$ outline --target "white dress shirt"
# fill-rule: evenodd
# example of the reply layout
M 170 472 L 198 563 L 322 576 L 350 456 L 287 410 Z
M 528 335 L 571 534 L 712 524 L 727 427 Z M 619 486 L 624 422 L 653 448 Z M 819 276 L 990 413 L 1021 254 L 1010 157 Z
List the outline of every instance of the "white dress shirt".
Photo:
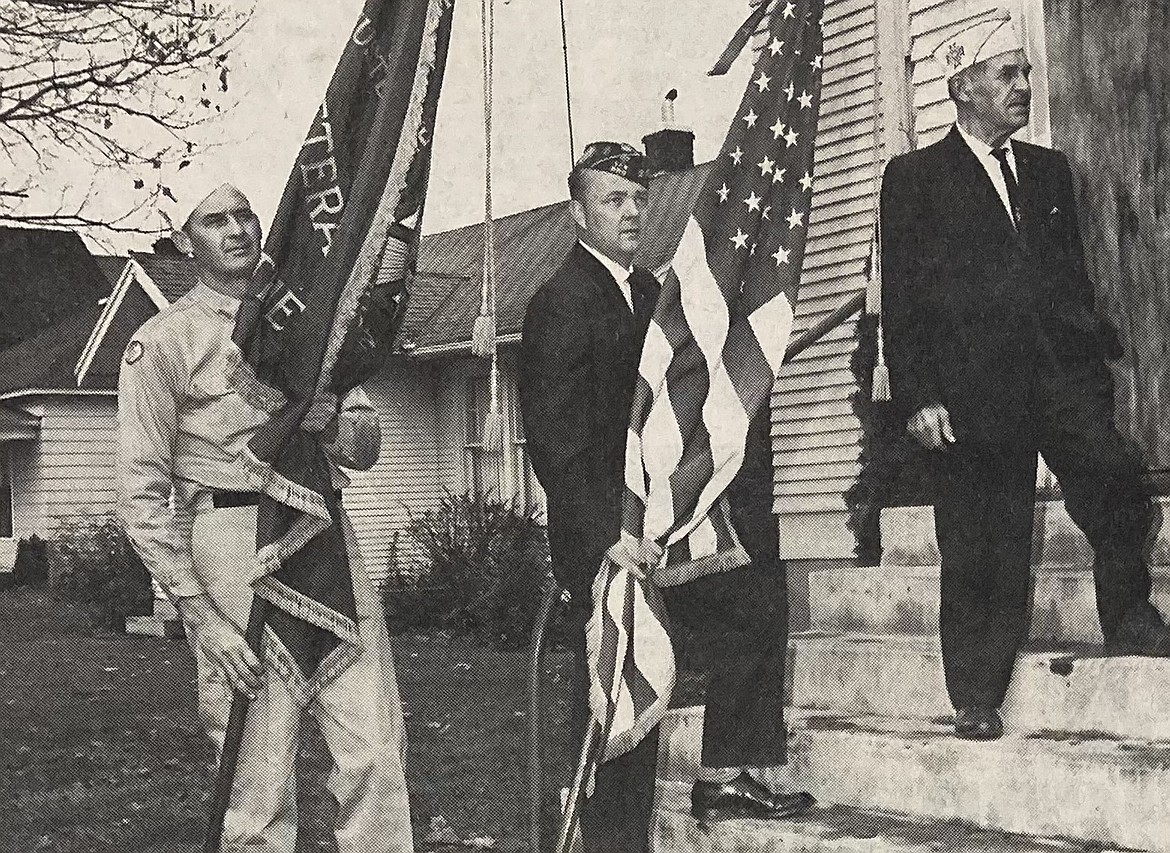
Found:
M 634 309 L 629 278 L 634 267 L 625 268 L 616 262 L 582 241 L 579 241 L 582 246 L 602 263 L 612 276 L 617 284 L 622 295 L 632 312 Z
M 968 134 L 961 125 L 955 124 L 960 135 L 974 154 L 987 173 L 1001 200 L 1010 219 L 1014 222 L 1014 217 L 1012 211 L 1007 188 L 999 162 L 992 154 L 992 148 L 982 141 Z M 1018 184 L 1019 180 L 1019 174 L 1014 153 L 1014 147 L 1010 138 L 1005 144 L 1007 151 L 1007 161 Z

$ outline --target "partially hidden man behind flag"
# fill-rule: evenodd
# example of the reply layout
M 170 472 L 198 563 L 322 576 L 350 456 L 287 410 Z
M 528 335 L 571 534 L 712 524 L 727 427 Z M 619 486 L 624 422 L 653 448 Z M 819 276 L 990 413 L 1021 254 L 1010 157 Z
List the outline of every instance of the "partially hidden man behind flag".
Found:
M 345 541 L 338 521 L 339 503 L 317 435 L 300 426 L 333 413 L 311 411 L 312 401 L 343 396 L 378 371 L 390 351 L 405 311 L 417 254 L 436 112 L 449 42 L 454 0 L 367 0 L 298 156 L 274 218 L 259 268 L 238 314 L 233 338 L 244 356 L 231 378 L 232 386 L 255 407 L 270 414 L 240 458 L 257 490 L 265 495 L 258 514 L 258 562 L 263 574 L 255 584 L 256 595 L 272 603 L 264 638 L 265 656 L 303 703 L 356 656 L 359 645 Z
M 703 188 L 666 276 L 643 349 L 627 445 L 622 537 L 634 542 L 650 538 L 665 548 L 648 584 L 607 560 L 594 583 L 595 614 L 587 627 L 591 677 L 590 701 L 597 729 L 607 733 L 602 760 L 610 760 L 633 748 L 664 717 L 673 687 L 675 667 L 660 588 L 680 585 L 713 573 L 736 570 L 750 561 L 733 528 L 726 492 L 743 465 L 749 425 L 767 404 L 791 333 L 811 207 L 813 163 L 821 84 L 821 1 L 764 3 L 743 28 L 739 49 L 760 23 L 767 20 L 768 35 L 727 136 Z

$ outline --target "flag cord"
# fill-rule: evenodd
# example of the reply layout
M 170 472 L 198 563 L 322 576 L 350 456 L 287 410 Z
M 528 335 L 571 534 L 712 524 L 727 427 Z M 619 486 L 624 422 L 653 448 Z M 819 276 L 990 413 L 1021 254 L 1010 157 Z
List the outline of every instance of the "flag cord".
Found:
M 874 206 L 872 246 L 866 296 L 866 313 L 875 317 L 876 354 L 871 380 L 871 399 L 875 402 L 889 401 L 891 396 L 889 370 L 885 360 L 881 303 L 882 275 L 881 263 L 880 204 L 880 189 L 884 171 L 884 159 L 882 149 L 882 112 L 883 102 L 882 79 L 882 46 L 879 41 L 881 30 L 880 25 L 875 32 L 874 54 L 875 58 L 873 112 L 873 150 L 877 183 Z
M 481 0 L 481 48 L 482 52 L 485 168 L 484 175 L 484 227 L 483 268 L 481 294 L 481 309 L 473 327 L 472 350 L 476 356 L 490 359 L 490 389 L 481 442 L 484 453 L 492 453 L 503 448 L 503 425 L 501 412 L 496 314 L 496 267 L 492 186 L 492 137 L 494 62 L 494 0 Z M 502 453 L 499 460 L 501 481 L 503 473 Z

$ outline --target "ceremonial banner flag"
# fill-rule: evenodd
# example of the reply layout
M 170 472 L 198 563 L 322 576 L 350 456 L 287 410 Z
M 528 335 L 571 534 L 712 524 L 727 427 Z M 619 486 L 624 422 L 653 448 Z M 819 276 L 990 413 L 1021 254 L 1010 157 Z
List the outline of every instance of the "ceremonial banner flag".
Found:
M 319 434 L 300 428 L 316 401 L 343 396 L 377 371 L 389 354 L 405 310 L 417 254 L 437 104 L 447 57 L 454 0 L 367 0 L 292 170 L 267 239 L 261 263 L 239 312 L 233 336 L 243 355 L 231 382 L 248 402 L 271 416 L 249 443 L 241 461 L 262 498 L 259 509 L 256 595 L 272 604 L 264 629 L 263 653 L 302 704 L 356 656 L 360 646 L 352 581 L 337 493 Z
M 749 422 L 768 402 L 791 333 L 811 208 L 814 154 L 821 89 L 823 0 L 779 1 L 753 12 L 745 31 L 766 23 L 767 38 L 717 160 L 706 181 L 666 277 L 643 348 L 627 446 L 622 536 L 633 542 L 649 537 L 665 548 L 664 562 L 652 571 L 653 583 L 644 584 L 613 565 L 603 565 L 595 590 L 595 612 L 587 628 L 592 678 L 590 707 L 606 738 L 604 757 L 610 759 L 632 748 L 664 716 L 673 686 L 674 667 L 659 586 L 677 585 L 707 574 L 745 565 L 750 561 L 731 524 L 725 492 L 742 466 Z M 725 53 L 719 66 L 731 64 Z

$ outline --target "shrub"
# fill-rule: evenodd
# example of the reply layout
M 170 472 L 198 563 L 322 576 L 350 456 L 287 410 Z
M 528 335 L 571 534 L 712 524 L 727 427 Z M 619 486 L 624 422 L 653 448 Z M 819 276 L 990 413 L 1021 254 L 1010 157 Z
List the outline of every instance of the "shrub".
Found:
M 153 603 L 153 594 L 149 574 L 130 544 L 120 526 L 111 515 L 81 517 L 65 520 L 49 540 L 48 549 L 49 579 L 50 587 L 55 594 L 86 609 L 98 626 L 119 630 L 127 616 L 149 614 Z
M 12 576 L 12 586 L 17 587 L 43 588 L 47 584 L 49 570 L 48 565 L 47 543 L 38 536 L 34 535 L 26 539 L 22 539 L 18 544 Z
M 520 513 L 506 503 L 448 494 L 436 509 L 412 516 L 406 533 L 423 551 L 430 562 L 414 589 L 388 589 L 386 594 L 394 628 L 426 630 L 441 629 L 472 636 L 511 649 L 527 643 L 548 568 L 548 549 L 544 528 L 530 515 Z

